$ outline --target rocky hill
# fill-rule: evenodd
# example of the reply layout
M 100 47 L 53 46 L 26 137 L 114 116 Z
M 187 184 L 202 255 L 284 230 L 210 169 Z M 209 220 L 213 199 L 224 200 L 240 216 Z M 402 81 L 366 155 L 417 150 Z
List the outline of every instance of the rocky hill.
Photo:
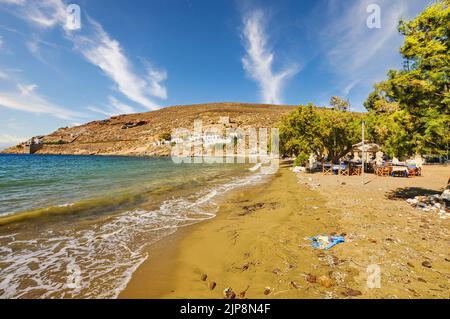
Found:
M 89 155 L 134 155 L 165 156 L 170 154 L 170 145 L 160 143 L 167 139 L 172 130 L 179 127 L 193 130 L 194 119 L 201 119 L 204 128 L 213 126 L 222 127 L 238 127 L 244 129 L 251 127 L 274 127 L 283 115 L 292 111 L 295 106 L 236 103 L 212 103 L 206 104 L 167 107 L 156 111 L 116 116 L 103 120 L 90 122 L 80 126 L 61 128 L 48 135 L 34 138 L 34 142 L 39 144 L 33 151 L 38 154 L 66 154 Z M 29 153 L 29 142 L 6 149 L 3 153 Z M 224 123 L 226 116 L 230 120 Z

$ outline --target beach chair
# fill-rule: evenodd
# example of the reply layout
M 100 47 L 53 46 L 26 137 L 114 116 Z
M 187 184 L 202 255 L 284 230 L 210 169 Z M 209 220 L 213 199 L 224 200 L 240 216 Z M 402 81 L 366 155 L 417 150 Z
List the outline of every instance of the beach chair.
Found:
M 391 167 L 387 166 L 383 167 L 381 169 L 381 175 L 379 176 L 383 176 L 385 177 L 390 176 L 392 171 Z
M 350 169 L 350 175 L 355 176 L 361 175 L 362 172 L 362 168 L 358 166 L 351 166 Z
M 383 176 L 383 167 L 381 166 L 376 166 L 378 165 L 374 166 L 374 171 L 375 175 L 379 176 Z
M 333 165 L 331 164 L 327 164 L 325 162 L 322 166 L 323 175 L 333 175 Z
M 416 167 L 415 176 L 421 176 L 422 172 L 422 168 L 420 167 Z
M 349 165 L 341 164 L 340 163 L 339 168 L 338 174 L 342 176 L 349 176 L 350 174 L 350 167 Z
M 391 175 L 394 177 L 408 177 L 408 168 L 401 165 L 399 165 L 391 168 Z

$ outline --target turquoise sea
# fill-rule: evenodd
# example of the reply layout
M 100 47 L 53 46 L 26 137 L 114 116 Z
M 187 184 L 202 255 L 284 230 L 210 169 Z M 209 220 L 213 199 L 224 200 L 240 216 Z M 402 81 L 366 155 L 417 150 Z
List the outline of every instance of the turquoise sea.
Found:
M 232 189 L 261 181 L 265 177 L 248 169 L 250 164 L 174 164 L 170 158 L 39 155 L 0 155 L 0 298 L 114 298 L 124 289 L 132 274 L 147 257 L 146 249 L 151 244 L 173 233 L 179 228 L 214 217 L 218 209 L 217 201 L 221 195 Z

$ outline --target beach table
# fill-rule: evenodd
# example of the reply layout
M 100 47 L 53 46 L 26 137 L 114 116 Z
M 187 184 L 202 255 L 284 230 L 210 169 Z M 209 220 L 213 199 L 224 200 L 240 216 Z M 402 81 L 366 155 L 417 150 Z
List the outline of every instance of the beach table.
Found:
M 345 171 L 347 168 L 348 167 L 344 164 L 334 164 L 332 169 L 334 174 L 339 176 L 341 171 Z
M 359 175 L 363 174 L 362 173 L 362 164 L 358 164 L 350 166 L 350 175 L 354 176 Z
M 349 166 L 345 164 L 323 164 L 323 174 L 326 175 L 349 175 Z
M 396 176 L 397 173 L 403 174 L 406 177 L 408 177 L 408 167 L 403 165 L 396 165 L 391 167 L 391 174 L 393 177 Z
M 411 176 L 413 177 L 418 175 L 417 173 L 418 169 L 416 165 L 407 165 L 408 173 L 408 177 Z

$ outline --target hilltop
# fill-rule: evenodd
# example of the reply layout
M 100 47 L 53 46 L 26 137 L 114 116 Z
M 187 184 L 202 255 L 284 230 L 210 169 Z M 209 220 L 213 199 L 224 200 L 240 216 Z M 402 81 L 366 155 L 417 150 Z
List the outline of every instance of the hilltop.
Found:
M 36 153 L 41 154 L 107 155 L 132 155 L 165 156 L 170 155 L 170 147 L 166 145 L 158 145 L 160 141 L 165 140 L 172 130 L 179 127 L 193 130 L 194 119 L 202 119 L 204 129 L 211 126 L 226 127 L 236 127 L 244 129 L 251 127 L 274 127 L 283 115 L 293 111 L 296 106 L 241 103 L 211 103 L 203 104 L 172 106 L 149 112 L 114 116 L 108 119 L 95 121 L 78 126 L 60 128 L 51 134 L 34 139 L 42 143 Z M 2 153 L 29 153 L 29 148 L 25 143 L 5 149 Z M 225 124 L 221 122 L 221 117 L 229 117 L 229 123 Z

